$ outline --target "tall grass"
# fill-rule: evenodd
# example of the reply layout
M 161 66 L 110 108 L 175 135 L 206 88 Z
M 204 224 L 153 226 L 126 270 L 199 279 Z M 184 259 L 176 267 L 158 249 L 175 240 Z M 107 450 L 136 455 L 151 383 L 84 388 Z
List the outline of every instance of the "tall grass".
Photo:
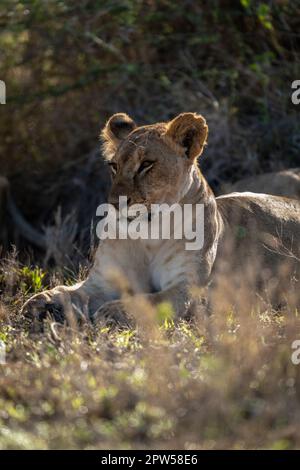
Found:
M 182 322 L 174 324 L 165 307 L 156 312 L 143 304 L 138 312 L 139 320 L 138 329 L 125 331 L 87 325 L 68 327 L 47 321 L 43 333 L 30 334 L 30 326 L 19 313 L 19 307 L 32 293 L 63 281 L 60 277 L 50 279 L 37 269 L 31 271 L 21 266 L 14 257 L 1 264 L 1 303 L 0 338 L 6 345 L 6 364 L 0 367 L 0 449 L 57 448 L 168 448 L 201 449 L 232 448 L 237 449 L 254 448 L 291 449 L 300 447 L 299 415 L 300 387 L 300 367 L 292 363 L 292 343 L 300 337 L 299 312 L 295 306 L 275 312 L 265 300 L 255 307 L 249 292 L 231 291 L 227 281 L 220 282 L 212 297 L 211 316 L 200 314 L 192 323 Z

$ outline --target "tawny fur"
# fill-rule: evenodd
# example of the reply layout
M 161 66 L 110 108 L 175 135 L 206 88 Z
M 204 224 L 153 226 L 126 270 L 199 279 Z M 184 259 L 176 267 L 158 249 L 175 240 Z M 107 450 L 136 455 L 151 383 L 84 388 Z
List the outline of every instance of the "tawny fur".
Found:
M 120 195 L 130 197 L 130 204 L 142 203 L 149 207 L 154 203 L 204 204 L 204 247 L 197 251 L 186 251 L 185 246 L 186 240 L 102 240 L 97 250 L 93 266 L 86 280 L 72 287 L 61 286 L 33 297 L 25 305 L 22 311 L 34 318 L 49 312 L 60 320 L 70 312 L 97 320 L 129 324 L 131 320 L 131 306 L 137 298 L 155 305 L 165 302 L 171 302 L 176 318 L 189 316 L 198 300 L 199 293 L 195 294 L 196 288 L 204 288 L 218 271 L 229 270 L 228 281 L 237 273 L 241 274 L 246 268 L 247 259 L 256 267 L 255 260 L 260 261 L 255 276 L 265 281 L 281 275 L 278 266 L 284 261 L 289 262 L 289 275 L 295 274 L 300 254 L 300 202 L 263 194 L 257 195 L 253 193 L 232 194 L 216 198 L 197 166 L 197 157 L 201 154 L 206 143 L 208 129 L 204 117 L 193 113 L 184 113 L 169 122 L 139 127 L 125 114 L 114 115 L 108 122 L 102 132 L 105 157 L 113 167 L 112 183 L 109 202 L 116 204 Z M 137 171 L 144 160 L 152 162 L 151 169 L 141 174 Z M 286 269 L 284 275 L 286 281 L 287 275 Z
M 219 194 L 226 194 L 234 192 L 250 191 L 256 193 L 262 193 L 293 198 L 300 199 L 300 167 L 276 172 L 271 172 L 242 179 L 233 184 L 227 184 L 222 187 Z

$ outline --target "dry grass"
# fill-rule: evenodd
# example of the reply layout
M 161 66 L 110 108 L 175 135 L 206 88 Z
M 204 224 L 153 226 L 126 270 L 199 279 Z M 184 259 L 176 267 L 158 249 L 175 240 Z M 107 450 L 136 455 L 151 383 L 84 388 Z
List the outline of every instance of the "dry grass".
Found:
M 283 449 L 300 447 L 300 367 L 291 363 L 291 343 L 300 336 L 298 312 L 295 308 L 284 313 L 275 312 L 266 304 L 258 310 L 250 309 L 245 294 L 241 296 L 234 310 L 226 300 L 226 286 L 222 285 L 222 295 L 214 307 L 211 317 L 199 317 L 193 324 L 181 323 L 175 326 L 167 317 L 165 308 L 160 309 L 151 325 L 138 331 L 110 331 L 104 328 L 98 330 L 87 325 L 78 330 L 47 323 L 44 334 L 30 335 L 26 323 L 18 312 L 21 304 L 31 293 L 41 290 L 48 284 L 57 284 L 61 279 L 49 276 L 38 269 L 22 268 L 13 256 L 2 264 L 0 281 L 2 290 L 0 336 L 7 346 L 7 364 L 0 367 L 0 449 L 57 448 L 183 448 L 187 449 L 244 448 L 264 448 Z M 147 318 L 146 309 L 140 311 L 141 317 Z

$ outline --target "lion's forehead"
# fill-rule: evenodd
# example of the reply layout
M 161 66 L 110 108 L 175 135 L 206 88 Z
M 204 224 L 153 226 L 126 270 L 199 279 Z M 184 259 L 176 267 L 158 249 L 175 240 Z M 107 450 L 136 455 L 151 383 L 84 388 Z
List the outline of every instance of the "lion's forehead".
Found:
M 129 161 L 134 163 L 140 161 L 144 158 L 148 156 L 157 156 L 161 155 L 161 151 L 165 148 L 165 142 L 161 138 L 162 133 L 162 129 L 155 127 L 145 126 L 145 128 L 139 128 L 130 134 L 122 143 L 117 151 L 116 158 L 119 164 L 124 164 Z

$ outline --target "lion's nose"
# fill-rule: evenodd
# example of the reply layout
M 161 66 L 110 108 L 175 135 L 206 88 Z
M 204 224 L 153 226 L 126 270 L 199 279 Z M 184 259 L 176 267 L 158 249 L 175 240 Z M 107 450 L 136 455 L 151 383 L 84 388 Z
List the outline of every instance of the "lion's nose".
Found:
M 132 198 L 128 197 L 121 196 L 121 201 L 119 195 L 117 196 L 111 196 L 109 199 L 109 203 L 113 205 L 117 211 L 121 210 L 125 207 L 126 203 L 129 208 L 131 201 L 131 199 Z
M 109 201 L 108 199 L 109 204 L 113 205 L 118 211 L 119 207 L 119 198 L 111 197 L 109 197 Z

